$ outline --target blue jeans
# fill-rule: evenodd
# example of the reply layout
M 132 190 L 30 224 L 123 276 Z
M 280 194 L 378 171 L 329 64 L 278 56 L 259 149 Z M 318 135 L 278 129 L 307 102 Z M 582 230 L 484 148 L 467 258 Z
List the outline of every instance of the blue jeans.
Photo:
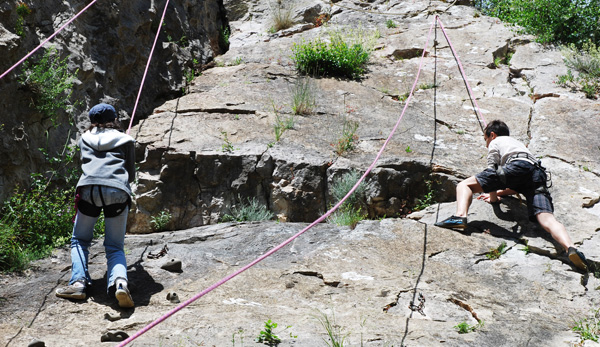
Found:
M 126 229 L 127 218 L 129 209 L 126 208 L 121 214 L 112 218 L 105 218 L 105 235 L 104 244 L 107 262 L 107 287 L 110 288 L 118 277 L 127 280 L 127 271 L 126 260 L 124 250 L 124 240 Z M 88 271 L 88 261 L 89 249 L 93 236 L 94 225 L 95 225 L 99 217 L 92 217 L 77 211 L 71 242 L 72 275 L 69 284 L 82 280 L 88 285 L 91 284 L 91 278 Z M 104 186 L 99 186 L 102 191 L 102 196 L 106 205 L 126 202 L 129 197 L 125 191 L 115 188 Z M 101 207 L 102 205 L 97 186 L 93 190 L 93 194 L 91 194 L 91 186 L 82 186 L 80 189 L 80 198 Z

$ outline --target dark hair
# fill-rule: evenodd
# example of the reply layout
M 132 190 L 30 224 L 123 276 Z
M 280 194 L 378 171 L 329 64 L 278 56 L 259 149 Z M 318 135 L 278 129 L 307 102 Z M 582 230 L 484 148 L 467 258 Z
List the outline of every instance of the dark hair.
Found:
M 96 127 L 99 128 L 107 128 L 119 130 L 123 130 L 121 123 L 117 118 L 113 121 L 104 123 L 93 123 L 85 130 L 88 131 Z
M 485 135 L 489 137 L 493 131 L 497 136 L 510 136 L 509 129 L 507 125 L 502 121 L 498 120 L 494 120 L 487 124 L 487 125 L 484 130 Z

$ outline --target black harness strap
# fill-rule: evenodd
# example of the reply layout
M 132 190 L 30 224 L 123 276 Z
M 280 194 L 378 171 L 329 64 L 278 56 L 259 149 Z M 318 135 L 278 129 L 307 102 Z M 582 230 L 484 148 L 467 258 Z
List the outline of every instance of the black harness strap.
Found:
M 129 196 L 126 202 L 121 203 L 117 203 L 108 205 L 104 201 L 102 192 L 100 186 L 93 185 L 91 189 L 91 198 L 92 204 L 86 201 L 81 199 L 77 202 L 77 207 L 80 212 L 88 216 L 95 217 L 99 217 L 101 211 L 104 210 L 104 216 L 107 218 L 111 218 L 119 216 L 125 209 L 131 205 L 131 199 Z M 102 205 L 98 207 L 94 202 L 93 194 L 95 186 L 98 190 L 98 191 Z

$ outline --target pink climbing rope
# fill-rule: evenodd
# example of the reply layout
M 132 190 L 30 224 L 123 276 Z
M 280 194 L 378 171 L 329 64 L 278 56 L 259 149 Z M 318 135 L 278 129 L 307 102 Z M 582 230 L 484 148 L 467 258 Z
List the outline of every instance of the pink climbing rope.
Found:
M 85 7 L 78 13 L 66 23 L 62 26 L 54 33 L 46 39 L 33 50 L 1 75 L 0 76 L 0 80 L 22 63 L 33 54 L 40 48 L 53 38 L 67 26 L 77 18 L 85 11 L 94 4 L 98 0 L 93 0 Z
M 151 50 L 145 69 L 140 87 L 138 93 L 132 113 L 129 125 L 126 133 L 129 134 L 132 126 L 137 108 L 142 91 L 150 64 L 156 44 L 157 43 L 161 28 L 164 20 L 168 5 L 169 5 L 169 0 L 167 0 L 163 11 L 162 15 Z
M 346 199 L 354 193 L 354 192 L 374 167 L 384 150 L 396 131 L 406 111 L 418 81 L 422 67 L 424 58 L 429 42 L 435 20 L 430 27 L 426 42 L 420 62 L 418 72 L 409 95 L 407 99 L 401 114 L 391 132 L 379 151 L 373 162 L 353 187 L 340 201 L 324 214 L 305 228 L 282 243 L 267 252 L 250 263 L 231 274 L 225 277 L 196 295 L 177 306 L 161 317 L 151 323 L 118 345 L 120 347 L 127 345 L 127 344 L 162 322 L 183 308 L 245 271 L 276 252 L 313 227 L 324 220 L 342 205 Z
M 475 110 L 476 114 L 483 123 L 484 127 L 488 124 L 486 122 L 481 114 L 476 100 L 473 96 L 472 90 L 467 80 L 463 67 L 449 38 L 442 23 L 440 18 L 436 14 L 435 19 L 439 24 L 453 54 L 457 62 L 458 67 L 467 88 L 469 95 L 475 106 Z

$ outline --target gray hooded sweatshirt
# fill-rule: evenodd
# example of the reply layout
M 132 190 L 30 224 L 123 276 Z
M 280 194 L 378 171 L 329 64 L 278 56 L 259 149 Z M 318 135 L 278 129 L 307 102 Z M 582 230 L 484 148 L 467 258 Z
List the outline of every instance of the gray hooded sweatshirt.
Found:
M 117 188 L 127 192 L 130 196 L 132 193 L 129 183 L 133 181 L 135 177 L 134 145 L 135 141 L 132 137 L 115 129 L 96 127 L 84 133 L 79 141 L 79 146 L 81 150 L 82 169 L 83 173 L 78 182 L 77 187 L 92 185 L 102 185 Z

